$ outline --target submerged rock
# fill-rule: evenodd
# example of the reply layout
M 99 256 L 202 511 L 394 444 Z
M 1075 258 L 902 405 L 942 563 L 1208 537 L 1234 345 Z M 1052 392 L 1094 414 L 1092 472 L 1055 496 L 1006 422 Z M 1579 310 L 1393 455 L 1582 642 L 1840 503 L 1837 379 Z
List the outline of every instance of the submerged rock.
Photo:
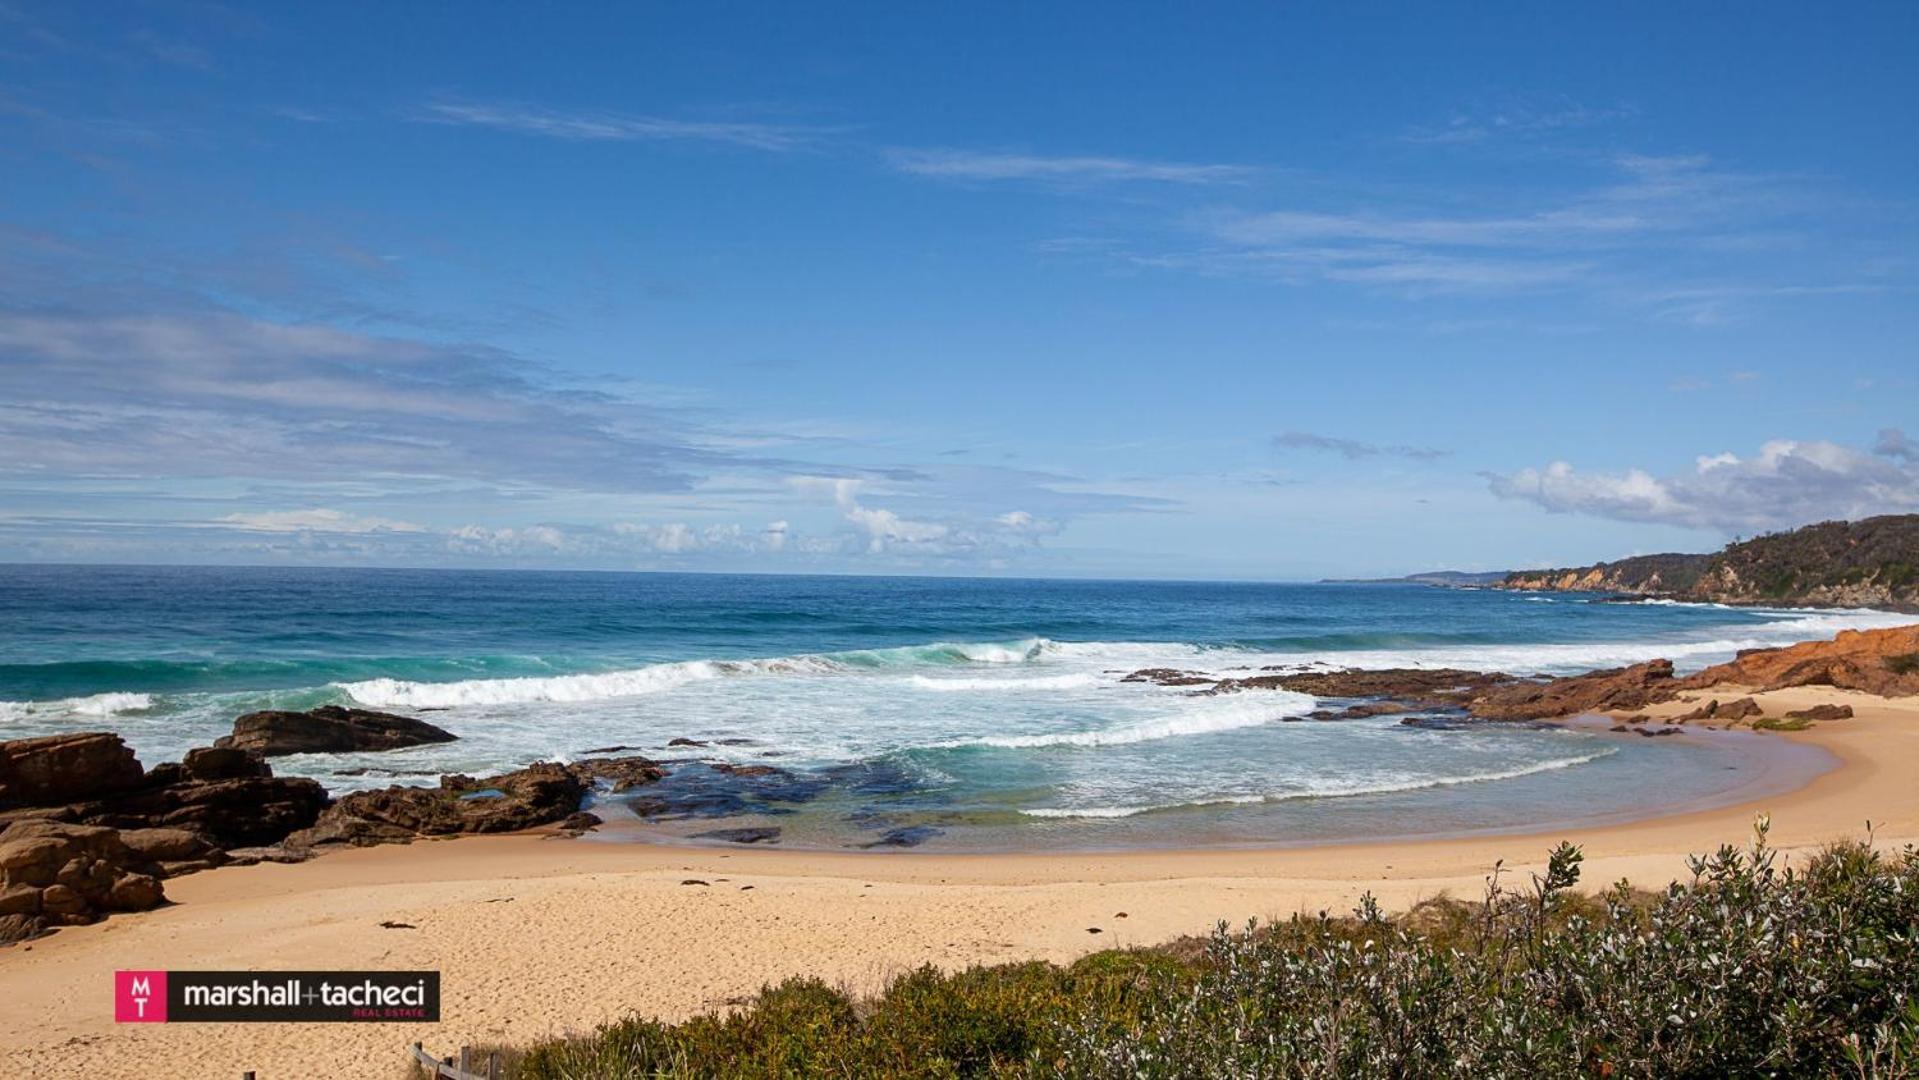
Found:
M 750 844 L 766 842 L 777 842 L 782 830 L 778 827 L 741 827 L 711 830 L 693 834 L 691 838 L 698 839 L 708 839 L 740 844 Z
M 945 830 L 932 825 L 915 825 L 890 829 L 874 840 L 857 846 L 869 849 L 879 847 L 915 847 L 934 837 L 944 834 Z
M 454 741 L 456 736 L 432 724 L 409 717 L 369 710 L 328 705 L 304 712 L 269 710 L 245 714 L 235 721 L 233 733 L 215 741 L 215 747 L 245 750 L 267 757 L 306 753 L 331 753 L 380 751 Z

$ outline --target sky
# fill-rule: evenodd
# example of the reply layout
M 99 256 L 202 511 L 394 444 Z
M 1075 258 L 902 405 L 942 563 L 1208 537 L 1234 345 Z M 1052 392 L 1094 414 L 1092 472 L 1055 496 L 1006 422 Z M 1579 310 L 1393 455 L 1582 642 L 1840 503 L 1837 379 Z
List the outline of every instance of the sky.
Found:
M 0 3 L 0 561 L 439 566 L 1287 580 L 1561 565 L 1721 543 L 1816 520 L 1919 511 L 1919 63 L 1919 5 L 1887 4 L 457 4 Z

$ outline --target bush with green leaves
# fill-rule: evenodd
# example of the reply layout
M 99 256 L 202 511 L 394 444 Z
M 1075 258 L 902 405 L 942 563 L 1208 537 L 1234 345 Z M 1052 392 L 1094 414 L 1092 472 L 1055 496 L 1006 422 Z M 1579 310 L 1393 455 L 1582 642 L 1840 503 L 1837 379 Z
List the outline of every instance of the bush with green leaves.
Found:
M 1919 1077 L 1919 851 L 1883 855 L 1864 844 L 1839 845 L 1792 868 L 1766 845 L 1763 821 L 1753 845 L 1692 859 L 1690 878 L 1659 893 L 1635 892 L 1622 883 L 1596 897 L 1577 892 L 1582 854 L 1569 844 L 1552 851 L 1546 870 L 1515 889 L 1496 871 L 1481 902 L 1433 901 L 1389 918 L 1368 895 L 1351 918 L 1307 917 L 1233 930 L 1222 925 L 1207 941 L 1093 954 L 1068 967 L 1030 962 L 944 974 L 928 967 L 899 978 L 879 998 L 861 1002 L 816 980 L 792 979 L 733 1012 L 671 1024 L 637 1018 L 511 1055 L 515 1076 L 544 1078 L 685 1077 L 1728 1077 Z

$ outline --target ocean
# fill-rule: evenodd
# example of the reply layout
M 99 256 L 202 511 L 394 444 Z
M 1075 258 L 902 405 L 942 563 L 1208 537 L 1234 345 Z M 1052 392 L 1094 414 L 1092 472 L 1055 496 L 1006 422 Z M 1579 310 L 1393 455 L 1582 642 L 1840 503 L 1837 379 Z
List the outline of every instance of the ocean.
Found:
M 1471 725 L 1448 731 L 1402 724 L 1399 717 L 1290 723 L 1321 705 L 1308 695 L 1271 691 L 1208 696 L 1120 678 L 1141 667 L 1172 667 L 1226 675 L 1291 666 L 1436 666 L 1559 674 L 1665 656 L 1691 670 L 1751 649 L 1910 620 L 1878 612 L 1769 610 L 1406 586 L 333 569 L 0 566 L 0 739 L 83 729 L 119 731 L 148 766 L 214 740 L 244 711 L 338 703 L 418 715 L 459 735 L 454 743 L 384 753 L 276 758 L 277 773 L 314 777 L 336 792 L 573 759 L 613 746 L 673 763 L 650 814 L 636 815 L 617 797 L 599 801 L 607 838 L 689 840 L 717 828 L 770 824 L 787 846 L 983 849 L 1280 844 L 1534 828 L 1551 821 L 1625 819 L 1665 805 L 1719 803 L 1794 782 L 1820 762 L 1772 737 L 1718 732 L 1647 740 L 1586 725 Z M 711 769 L 712 762 L 774 767 L 747 778 Z

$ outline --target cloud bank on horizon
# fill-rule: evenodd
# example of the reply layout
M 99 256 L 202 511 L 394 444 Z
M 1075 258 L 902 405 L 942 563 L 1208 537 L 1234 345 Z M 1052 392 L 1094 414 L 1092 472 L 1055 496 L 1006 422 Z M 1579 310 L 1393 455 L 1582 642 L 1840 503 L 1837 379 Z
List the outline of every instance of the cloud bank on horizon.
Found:
M 1678 53 L 1647 43 L 1634 12 L 1369 20 L 1250 7 L 1205 33 L 1167 12 L 1126 22 L 1003 6 L 989 20 L 873 9 L 852 42 L 823 20 L 730 23 L 721 12 L 378 12 L 367 27 L 320 9 L 252 15 L 153 4 L 94 19 L 60 4 L 0 6 L 0 120 L 11 174 L 0 234 L 0 560 L 250 562 L 1269 578 L 1576 563 L 1836 518 L 1919 511 L 1919 306 L 1913 302 L 1918 146 L 1884 137 L 1919 80 L 1891 45 L 1919 27 L 1912 9 L 1869 4 L 1840 21 L 1768 5 L 1729 43 L 1710 13 L 1660 13 Z M 458 46 L 427 62 L 397 63 L 389 41 L 442 37 L 456 19 Z M 1710 94 L 1693 77 L 1703 55 L 1724 75 Z

